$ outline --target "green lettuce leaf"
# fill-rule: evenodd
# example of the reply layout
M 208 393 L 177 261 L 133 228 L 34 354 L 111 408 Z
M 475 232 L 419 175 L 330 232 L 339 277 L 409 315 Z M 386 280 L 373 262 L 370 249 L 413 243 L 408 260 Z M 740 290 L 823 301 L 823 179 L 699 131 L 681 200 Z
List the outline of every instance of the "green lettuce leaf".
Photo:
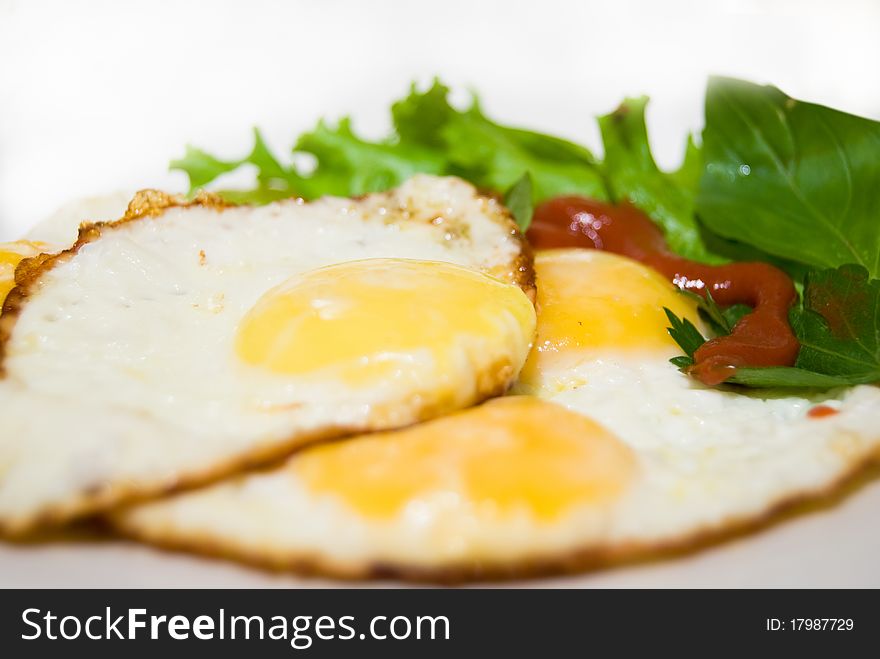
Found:
M 703 241 L 694 210 L 695 201 L 702 168 L 702 156 L 692 136 L 688 138 L 683 164 L 678 171 L 668 173 L 659 169 L 652 155 L 648 139 L 645 112 L 648 101 L 647 96 L 625 100 L 615 111 L 598 119 L 605 150 L 603 168 L 614 202 L 628 201 L 646 213 L 660 225 L 671 249 L 682 256 L 702 262 L 717 262 L 721 260 L 707 249 Z
M 527 171 L 506 193 L 504 199 L 505 204 L 510 211 L 521 231 L 525 233 L 528 229 L 531 223 L 533 212 L 533 186 L 530 174 Z
M 299 137 L 292 151 L 310 154 L 317 160 L 313 172 L 303 173 L 293 165 L 282 165 L 271 153 L 256 130 L 254 147 L 248 157 L 225 162 L 195 147 L 188 147 L 183 158 L 172 161 L 171 168 L 181 170 L 189 176 L 191 193 L 212 183 L 215 179 L 244 165 L 254 165 L 258 171 L 256 185 L 252 190 L 219 191 L 228 199 L 238 202 L 262 203 L 287 196 L 299 196 L 309 199 L 325 195 L 351 196 L 392 188 L 417 173 L 461 176 L 483 189 L 500 193 L 513 188 L 528 172 L 531 183 L 531 205 L 560 194 L 580 194 L 606 200 L 607 194 L 600 167 L 589 150 L 560 138 L 497 124 L 483 114 L 476 99 L 468 109 L 458 110 L 449 104 L 447 87 L 436 81 L 426 91 L 420 91 L 413 85 L 409 95 L 392 106 L 393 133 L 383 140 L 367 141 L 355 134 L 348 117 L 333 125 L 322 121 L 312 130 Z M 524 227 L 527 220 L 519 218 Z
M 231 161 L 223 161 L 195 147 L 187 146 L 184 157 L 170 162 L 170 169 L 184 171 L 189 177 L 189 193 L 193 194 L 197 191 L 221 176 L 249 164 L 257 169 L 257 186 L 249 190 L 220 190 L 220 194 L 229 201 L 236 203 L 266 203 L 279 199 L 299 195 L 301 178 L 294 169 L 285 169 L 270 151 L 258 129 L 254 128 L 254 144 L 249 154 L 243 159 Z
M 334 127 L 322 120 L 314 130 L 301 135 L 293 151 L 309 153 L 316 157 L 317 164 L 313 172 L 300 181 L 301 194 L 308 199 L 325 195 L 352 196 L 389 189 L 396 186 L 417 173 L 443 174 L 446 169 L 446 159 L 443 153 L 413 144 L 391 139 L 377 142 L 366 141 L 354 134 L 349 118 L 344 118 Z
M 392 120 L 395 131 L 401 141 L 438 149 L 446 149 L 446 140 L 442 130 L 457 112 L 448 101 L 449 88 L 436 78 L 430 87 L 424 92 L 419 91 L 418 86 L 412 82 L 408 96 L 393 103 L 391 110 Z
M 601 172 L 593 155 L 588 149 L 556 137 L 521 129 L 503 126 L 488 119 L 483 113 L 475 96 L 469 109 L 459 111 L 448 102 L 449 89 L 437 80 L 427 91 L 421 93 L 414 85 L 406 98 L 394 104 L 392 114 L 395 129 L 400 141 L 442 151 L 449 160 L 448 174 L 458 175 L 485 189 L 503 191 L 511 187 L 528 171 L 531 177 L 534 203 L 563 194 L 579 194 L 605 200 L 607 195 Z
M 605 200 L 607 195 L 601 174 L 589 151 L 560 139 L 524 130 L 504 127 L 487 120 L 476 103 L 468 110 L 457 115 L 442 129 L 453 167 L 452 173 L 459 173 L 481 187 L 496 190 L 503 190 L 511 186 L 526 172 L 531 172 L 534 198 L 536 202 L 560 195 L 577 194 Z
M 706 95 L 706 124 L 703 133 L 704 171 L 696 204 L 699 217 L 714 233 L 790 261 L 824 269 L 850 263 L 864 266 L 872 278 L 880 276 L 880 204 L 877 197 L 880 184 L 880 123 L 817 105 L 792 99 L 774 87 L 721 78 L 711 78 Z
M 202 150 L 187 144 L 184 156 L 180 158 L 172 160 L 169 166 L 170 170 L 179 170 L 185 172 L 189 178 L 189 190 L 191 194 L 226 173 L 233 171 L 243 164 L 241 160 L 233 161 L 222 161 Z

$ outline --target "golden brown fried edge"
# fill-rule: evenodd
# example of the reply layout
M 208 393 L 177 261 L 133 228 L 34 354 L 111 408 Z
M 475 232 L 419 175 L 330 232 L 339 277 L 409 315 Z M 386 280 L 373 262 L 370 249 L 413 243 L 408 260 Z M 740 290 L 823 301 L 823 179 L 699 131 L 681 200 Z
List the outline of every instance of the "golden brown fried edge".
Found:
M 287 572 L 306 577 L 325 577 L 348 581 L 360 581 L 374 579 L 392 579 L 406 582 L 452 586 L 475 582 L 502 582 L 514 580 L 566 576 L 684 556 L 769 528 L 790 518 L 835 505 L 848 495 L 877 477 L 880 472 L 880 448 L 829 485 L 818 490 L 802 492 L 784 498 L 770 505 L 761 513 L 748 517 L 733 517 L 717 526 L 700 528 L 682 536 L 654 543 L 625 543 L 617 545 L 599 545 L 573 550 L 556 556 L 528 557 L 506 564 L 478 563 L 463 563 L 434 568 L 377 562 L 358 565 L 328 561 L 315 556 L 301 555 L 274 560 L 245 551 L 229 548 L 211 538 L 180 540 L 155 537 L 126 525 L 121 517 L 110 515 L 107 519 L 109 525 L 122 536 L 169 551 L 192 553 L 213 558 L 242 563 L 271 572 Z
M 371 427 L 331 426 L 312 433 L 300 433 L 283 442 L 232 458 L 199 471 L 158 483 L 154 487 L 113 485 L 82 492 L 67 502 L 49 507 L 30 517 L 12 522 L 0 522 L 0 537 L 18 538 L 50 526 L 55 526 L 123 504 L 157 497 L 203 485 L 286 456 L 303 447 L 320 441 L 373 431 Z M 122 218 L 108 222 L 85 223 L 80 226 L 77 240 L 72 246 L 56 254 L 42 254 L 22 260 L 15 272 L 15 287 L 9 292 L 0 312 L 0 380 L 4 377 L 5 348 L 22 310 L 30 297 L 38 290 L 42 276 L 56 266 L 73 258 L 82 246 L 98 240 L 103 234 L 135 221 L 147 221 L 161 217 L 167 209 L 197 206 L 220 211 L 236 206 L 211 193 L 199 192 L 193 200 L 147 188 L 136 193 Z M 521 288 L 533 303 L 535 299 L 535 276 L 532 251 L 508 210 L 502 204 L 494 203 L 494 212 L 485 214 L 518 242 L 517 256 L 510 265 L 513 282 Z M 514 366 L 506 360 L 499 360 L 476 382 L 477 402 L 504 394 L 516 376 Z M 415 423 L 438 416 L 436 409 L 426 406 L 418 410 Z M 489 197 L 474 191 L 474 196 L 489 201 Z

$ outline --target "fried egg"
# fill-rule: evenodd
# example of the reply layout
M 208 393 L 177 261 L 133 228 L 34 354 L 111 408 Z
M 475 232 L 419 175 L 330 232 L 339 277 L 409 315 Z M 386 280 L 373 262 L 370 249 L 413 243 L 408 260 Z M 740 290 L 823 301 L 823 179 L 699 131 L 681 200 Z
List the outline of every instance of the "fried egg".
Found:
M 458 179 L 421 176 L 392 191 L 355 200 L 328 198 L 307 204 L 294 199 L 259 207 L 227 207 L 208 197 L 187 204 L 156 192 L 138 195 L 120 222 L 85 226 L 71 250 L 22 262 L 0 322 L 3 378 L 0 387 L 4 431 L 0 441 L 0 525 L 8 534 L 92 512 L 128 499 L 206 480 L 283 454 L 310 441 L 405 425 L 471 405 L 508 387 L 525 361 L 535 328 L 531 256 L 506 209 Z
M 709 389 L 681 373 L 667 361 L 680 352 L 666 332 L 665 306 L 699 324 L 694 304 L 654 271 L 623 257 L 587 250 L 552 250 L 536 255 L 538 323 L 537 339 L 512 396 L 406 429 L 358 437 L 301 451 L 277 467 L 116 512 L 111 520 L 127 535 L 160 545 L 227 556 L 267 566 L 348 577 L 388 576 L 443 581 L 502 577 L 583 569 L 693 543 L 765 519 L 784 504 L 827 494 L 880 452 L 880 389 L 871 385 L 820 394 Z M 814 415 L 809 412 L 820 403 L 832 409 L 832 414 Z

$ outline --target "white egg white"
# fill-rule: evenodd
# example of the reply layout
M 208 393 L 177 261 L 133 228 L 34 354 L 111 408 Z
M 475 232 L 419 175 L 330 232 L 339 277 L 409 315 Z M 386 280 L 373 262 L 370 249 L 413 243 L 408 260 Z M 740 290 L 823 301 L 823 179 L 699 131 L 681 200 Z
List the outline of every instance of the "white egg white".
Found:
M 125 509 L 111 518 L 123 534 L 162 546 L 230 557 L 263 566 L 355 578 L 380 575 L 442 582 L 542 574 L 592 568 L 673 548 L 684 549 L 763 520 L 784 505 L 828 494 L 845 478 L 877 456 L 880 449 L 880 390 L 857 386 L 831 401 L 839 413 L 817 420 L 806 415 L 815 400 L 796 396 L 762 399 L 695 387 L 686 377 L 663 365 L 610 360 L 585 367 L 578 375 L 600 385 L 574 388 L 549 397 L 559 405 L 599 420 L 635 455 L 634 475 L 621 479 L 621 494 L 609 500 L 584 501 L 553 520 L 542 519 L 525 510 L 498 516 L 490 502 L 471 498 L 459 487 L 440 488 L 414 496 L 394 517 L 377 519 L 331 493 L 314 491 L 296 472 L 296 462 L 311 452 L 309 448 L 275 469 L 242 476 L 215 485 Z M 555 472 L 542 473 L 535 463 L 536 477 L 552 479 Z
M 622 500 L 602 538 L 591 541 L 614 546 L 686 544 L 700 534 L 716 533 L 759 519 L 785 503 L 793 503 L 827 493 L 880 454 L 880 387 L 862 386 L 840 391 L 805 395 L 794 392 L 766 393 L 704 387 L 660 359 L 609 356 L 584 363 L 566 373 L 570 386 L 538 393 L 541 397 L 599 421 L 636 452 L 643 477 Z M 809 417 L 809 410 L 820 403 L 834 408 L 838 413 L 825 417 Z
M 496 500 L 474 495 L 462 484 L 466 471 L 455 450 L 414 457 L 398 469 L 423 469 L 423 460 L 433 460 L 448 474 L 443 486 L 412 494 L 396 513 L 379 517 L 363 512 L 357 498 L 315 487 L 303 478 L 296 465 L 314 451 L 335 450 L 331 447 L 306 450 L 275 469 L 242 476 L 210 487 L 126 509 L 112 519 L 128 535 L 161 545 L 218 554 L 278 568 L 321 572 L 344 577 L 366 577 L 378 574 L 439 581 L 492 578 L 593 568 L 615 561 L 655 555 L 660 549 L 691 547 L 764 521 L 789 504 L 832 494 L 846 479 L 880 456 L 880 388 L 871 385 L 825 392 L 743 390 L 732 387 L 706 388 L 667 362 L 677 352 L 673 344 L 649 350 L 580 346 L 566 355 L 564 346 L 578 344 L 563 337 L 558 343 L 563 354 L 551 354 L 518 390 L 600 423 L 633 457 L 633 468 L 608 471 L 602 478 L 618 478 L 620 489 L 613 497 L 577 496 L 562 514 L 549 517 L 532 513 L 527 505 L 536 479 L 552 492 L 555 480 L 565 471 L 542 462 L 540 451 L 516 473 L 506 475 L 521 492 L 522 508 L 500 515 Z M 560 415 L 560 424 L 549 421 L 535 431 L 535 443 L 548 442 L 565 422 Z M 487 447 L 504 439 L 488 432 L 471 440 Z M 834 408 L 830 416 L 812 416 L 809 411 L 819 403 Z M 468 411 L 458 414 L 461 424 L 446 431 L 468 433 Z M 392 432 L 403 442 L 422 431 L 419 427 Z M 540 310 L 542 262 L 539 254 L 537 264 Z M 588 433 L 581 434 L 586 447 L 595 439 Z M 352 461 L 351 472 L 369 467 Z M 582 322 L 601 322 L 601 309 L 598 318 L 584 318 Z M 630 312 L 617 309 L 617 322 Z M 345 443 L 372 442 L 365 436 Z M 581 277 L 571 264 L 571 277 Z M 363 490 L 364 499 L 377 494 Z M 602 261 L 586 255 L 582 261 Z

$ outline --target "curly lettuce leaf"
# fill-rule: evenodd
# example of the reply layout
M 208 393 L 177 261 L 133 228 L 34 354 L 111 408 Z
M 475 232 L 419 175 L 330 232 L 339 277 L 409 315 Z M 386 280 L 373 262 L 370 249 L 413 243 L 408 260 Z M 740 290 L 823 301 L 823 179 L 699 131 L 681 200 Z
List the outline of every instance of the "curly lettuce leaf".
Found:
M 283 165 L 271 155 L 258 131 L 251 154 L 239 160 L 223 161 L 195 147 L 188 147 L 185 156 L 171 163 L 171 167 L 189 175 L 191 192 L 208 185 L 221 176 L 249 163 L 257 168 L 257 185 L 251 190 L 221 191 L 226 197 L 239 202 L 261 203 L 286 196 L 299 196 L 309 199 L 325 195 L 351 196 L 392 188 L 417 173 L 461 176 L 480 188 L 500 192 L 510 189 L 528 173 L 531 180 L 531 204 L 561 194 L 581 194 L 606 200 L 607 192 L 599 166 L 588 149 L 556 137 L 496 124 L 483 114 L 476 99 L 468 109 L 458 110 L 449 103 L 447 87 L 436 81 L 426 91 L 419 91 L 414 85 L 408 96 L 392 105 L 394 132 L 385 139 L 377 141 L 364 140 L 355 134 L 348 118 L 341 119 L 335 126 L 323 121 L 296 141 L 293 151 L 314 155 L 317 165 L 311 173 L 301 172 L 294 164 Z
M 254 145 L 248 157 L 234 161 L 222 161 L 194 147 L 188 147 L 184 157 L 171 163 L 171 168 L 182 170 L 190 177 L 190 194 L 207 185 L 222 175 L 248 164 L 255 166 L 257 171 L 257 185 L 251 190 L 220 190 L 219 194 L 236 203 L 266 203 L 277 199 L 295 196 L 311 199 L 324 195 L 353 196 L 394 187 L 419 172 L 441 174 L 446 171 L 446 160 L 442 153 L 414 145 L 391 140 L 375 142 L 364 140 L 355 134 L 349 118 L 343 118 L 334 126 L 322 121 L 312 130 L 300 136 L 292 151 L 312 154 L 317 162 L 314 170 L 308 174 L 301 173 L 294 165 L 284 166 L 272 155 L 258 130 L 254 130 Z
M 169 166 L 170 170 L 179 170 L 185 172 L 189 178 L 189 188 L 190 194 L 205 186 L 217 178 L 236 169 L 244 164 L 244 160 L 228 161 L 223 161 L 192 145 L 187 145 L 184 156 L 171 161 Z
M 254 144 L 249 154 L 242 159 L 230 161 L 221 160 L 193 146 L 187 146 L 184 157 L 170 162 L 170 169 L 184 171 L 189 177 L 189 193 L 193 194 L 216 179 L 245 165 L 253 165 L 257 172 L 256 187 L 250 190 L 220 190 L 220 194 L 229 201 L 236 203 L 266 203 L 279 199 L 297 195 L 301 179 L 295 169 L 286 169 L 272 154 L 258 129 L 254 128 Z
M 466 178 L 479 187 L 497 191 L 508 190 L 527 172 L 531 174 L 534 204 L 561 194 L 579 194 L 601 199 L 607 199 L 606 188 L 596 159 L 588 149 L 557 137 L 517 128 L 507 127 L 494 122 L 485 116 L 475 96 L 469 109 L 461 110 L 454 109 L 448 101 L 449 88 L 436 80 L 428 90 L 420 92 L 414 85 L 406 98 L 394 104 L 392 111 L 395 130 L 401 142 L 441 150 L 449 160 L 448 173 Z
M 446 139 L 441 130 L 457 112 L 448 101 L 450 89 L 436 78 L 430 87 L 422 93 L 415 83 L 411 84 L 409 94 L 392 104 L 391 112 L 394 129 L 400 140 L 415 144 L 420 144 L 429 148 L 442 149 L 446 148 Z
M 648 97 L 628 98 L 612 113 L 599 117 L 598 121 L 605 149 L 604 173 L 615 202 L 628 201 L 646 213 L 660 225 L 671 249 L 684 257 L 703 262 L 716 262 L 721 260 L 705 247 L 694 211 L 695 200 L 702 167 L 702 155 L 691 135 L 688 139 L 683 164 L 676 172 L 665 172 L 659 169 L 652 155 L 648 139 L 645 115 Z
M 395 187 L 417 173 L 443 174 L 446 170 L 446 159 L 443 153 L 410 143 L 391 140 L 372 142 L 360 138 L 352 131 L 350 119 L 344 118 L 334 127 L 322 120 L 314 130 L 301 135 L 293 150 L 312 154 L 318 162 L 314 170 L 308 177 L 303 177 L 299 183 L 301 195 L 306 198 L 315 198 L 323 195 L 354 196 Z

